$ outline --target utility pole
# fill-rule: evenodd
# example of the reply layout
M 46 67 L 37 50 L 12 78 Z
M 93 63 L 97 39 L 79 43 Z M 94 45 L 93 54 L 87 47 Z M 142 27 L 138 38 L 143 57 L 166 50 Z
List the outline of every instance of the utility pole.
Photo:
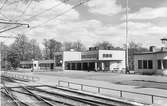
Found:
M 2 71 L 2 69 L 1 65 L 2 61 L 1 62 L 2 58 L 1 60 L 2 47 L 2 42 L 0 42 L 0 71 Z
M 125 55 L 126 63 L 125 61 L 126 68 L 126 73 L 129 72 L 129 68 L 128 57 L 128 0 L 126 0 L 126 54 L 125 52 L 126 56 Z

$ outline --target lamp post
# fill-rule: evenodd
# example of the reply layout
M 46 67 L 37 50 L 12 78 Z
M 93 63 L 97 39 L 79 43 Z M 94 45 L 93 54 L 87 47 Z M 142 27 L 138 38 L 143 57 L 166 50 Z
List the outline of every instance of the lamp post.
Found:
M 126 68 L 126 73 L 129 72 L 129 68 L 128 59 L 128 0 L 126 0 L 126 54 L 125 52 L 126 56 L 125 55 L 126 63 L 125 61 Z

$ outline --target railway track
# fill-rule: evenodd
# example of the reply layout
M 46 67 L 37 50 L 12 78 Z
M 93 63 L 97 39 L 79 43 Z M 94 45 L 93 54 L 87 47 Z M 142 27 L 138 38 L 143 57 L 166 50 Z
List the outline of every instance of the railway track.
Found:
M 79 92 L 73 91 L 66 89 L 54 86 L 41 86 L 43 87 L 37 86 L 39 87 L 31 86 L 27 86 L 25 83 L 23 87 L 23 83 L 18 82 L 14 79 L 10 79 L 5 82 L 11 81 L 10 82 L 16 83 L 19 85 L 16 87 L 8 87 L 4 85 L 5 81 L 2 81 L 4 86 L 1 90 L 1 92 L 5 90 L 6 92 L 6 89 L 8 93 L 5 93 L 6 95 L 9 94 L 10 98 L 14 101 L 18 101 L 12 106 L 31 106 L 31 104 L 25 103 L 19 99 L 22 98 L 18 96 L 20 93 L 20 95 L 24 95 L 26 97 L 33 98 L 31 97 L 35 98 L 34 106 L 38 105 L 41 106 L 134 106 L 134 105 L 129 103 L 118 101 L 113 100 L 95 96 L 88 94 L 84 94 Z M 15 96 L 16 94 L 18 95 L 16 96 Z

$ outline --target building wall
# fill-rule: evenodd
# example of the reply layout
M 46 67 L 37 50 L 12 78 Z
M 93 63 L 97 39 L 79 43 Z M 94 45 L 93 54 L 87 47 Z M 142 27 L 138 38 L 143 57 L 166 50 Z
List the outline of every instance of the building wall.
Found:
M 151 74 L 155 72 L 156 71 L 157 65 L 155 61 L 155 55 L 153 54 L 145 54 L 143 55 L 135 55 L 134 58 L 134 68 L 136 73 L 141 73 L 139 74 L 146 73 Z M 138 69 L 138 60 L 152 60 L 153 62 L 153 69 Z
M 104 61 L 109 60 L 110 62 L 110 70 L 112 70 L 116 69 L 121 70 L 125 68 L 125 51 L 123 50 L 99 50 L 99 60 L 103 60 Z
M 167 53 L 154 53 L 156 54 L 152 53 L 150 54 L 145 54 L 135 55 L 134 58 L 134 68 L 137 73 L 144 74 L 161 74 L 162 72 L 162 70 L 157 68 L 159 67 L 158 66 L 157 62 L 158 60 L 162 60 L 167 59 Z M 153 62 L 153 68 L 151 69 L 138 69 L 138 60 L 152 60 Z
M 70 51 L 67 51 L 63 52 L 63 59 L 62 70 L 65 70 L 65 62 L 68 61 L 81 61 L 81 52 Z

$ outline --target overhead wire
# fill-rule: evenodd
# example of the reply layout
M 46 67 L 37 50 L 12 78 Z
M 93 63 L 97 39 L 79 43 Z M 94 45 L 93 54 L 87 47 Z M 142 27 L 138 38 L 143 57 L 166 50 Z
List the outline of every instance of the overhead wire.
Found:
M 4 15 L 1 11 L 7 3 L 8 1 L 9 0 L 5 0 L 1 7 L 0 8 L 0 15 L 4 17 L 5 18 L 10 19 L 8 17 Z
M 45 10 L 38 13 L 26 19 L 22 20 L 23 21 L 27 21 L 31 19 L 39 16 L 49 11 L 50 11 L 59 6 L 62 5 L 62 2 L 59 3 L 55 5 L 50 8 L 46 9 Z M 65 3 L 69 1 L 70 0 L 64 0 L 63 2 Z
M 4 7 L 8 0 L 4 0 L 4 2 L 0 8 L 0 10 Z
M 21 20 L 21 16 L 22 18 L 23 16 L 26 12 L 30 6 L 32 2 L 32 0 L 30 0 L 30 1 L 26 7 L 18 17 L 15 17 L 16 19 L 18 22 L 19 20 L 17 20 L 19 17 Z
M 43 26 L 47 25 L 45 24 L 47 23 L 54 20 L 59 17 L 62 16 L 68 12 L 69 12 L 73 9 L 78 7 L 90 1 L 91 0 L 83 0 L 83 1 L 75 5 L 69 9 L 61 13 L 50 19 L 46 21 L 41 24 L 31 27 L 30 30 L 31 30 L 38 27 Z

